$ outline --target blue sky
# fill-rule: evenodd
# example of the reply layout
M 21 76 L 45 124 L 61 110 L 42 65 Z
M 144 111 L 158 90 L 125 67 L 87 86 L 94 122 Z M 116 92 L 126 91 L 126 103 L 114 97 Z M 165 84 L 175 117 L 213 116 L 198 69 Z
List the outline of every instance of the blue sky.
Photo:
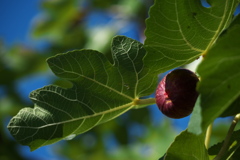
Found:
M 40 7 L 39 9 L 39 4 L 40 0 L 20 0 L 22 1 L 16 0 L 0 0 L 0 19 L 1 23 L 0 28 L 0 38 L 3 38 L 5 44 L 10 45 L 20 42 L 25 42 L 29 41 L 29 37 L 28 33 L 31 26 L 31 22 L 34 17 L 39 13 Z

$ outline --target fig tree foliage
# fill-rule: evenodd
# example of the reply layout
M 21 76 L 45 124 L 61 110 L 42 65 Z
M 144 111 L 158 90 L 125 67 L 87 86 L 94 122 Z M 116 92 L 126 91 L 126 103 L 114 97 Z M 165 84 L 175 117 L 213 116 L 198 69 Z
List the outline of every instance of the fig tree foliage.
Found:
M 191 63 L 201 56 L 205 57 L 197 70 L 200 80 L 197 86 L 199 96 L 189 123 L 189 128 L 178 136 L 172 144 L 163 158 L 167 160 L 176 159 L 191 159 L 203 160 L 208 159 L 207 149 L 204 144 L 204 139 L 207 127 L 216 118 L 222 116 L 231 116 L 239 113 L 240 91 L 240 37 L 240 25 L 239 16 L 234 15 L 236 8 L 239 4 L 239 0 L 208 0 L 210 7 L 203 7 L 200 0 L 184 0 L 180 1 L 172 0 L 155 0 L 155 4 L 149 9 L 149 17 L 146 21 L 146 39 L 144 44 L 132 39 L 122 36 L 113 37 L 111 48 L 113 62 L 107 59 L 104 54 L 94 50 L 82 49 L 59 54 L 46 60 L 55 75 L 72 83 L 72 88 L 63 88 L 52 85 L 41 88 L 32 92 L 30 98 L 34 104 L 34 108 L 23 108 L 9 121 L 8 128 L 12 136 L 23 145 L 27 145 L 33 150 L 45 145 L 51 144 L 64 139 L 70 139 L 77 135 L 87 131 L 99 124 L 104 123 L 134 108 L 141 108 L 155 103 L 155 98 L 143 98 L 154 93 L 157 86 L 158 75 L 168 70 Z

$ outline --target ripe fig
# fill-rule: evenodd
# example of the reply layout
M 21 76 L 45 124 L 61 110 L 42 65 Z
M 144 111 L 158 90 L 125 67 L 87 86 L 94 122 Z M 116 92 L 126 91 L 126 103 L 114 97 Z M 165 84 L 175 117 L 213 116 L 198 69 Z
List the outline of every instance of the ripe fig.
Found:
M 156 102 L 158 106 L 158 107 L 164 115 L 168 116 L 168 117 L 177 119 L 185 117 L 191 114 L 196 101 L 198 96 L 198 92 L 196 91 L 196 87 L 197 83 L 199 80 L 195 73 L 189 70 L 185 69 L 176 69 L 171 72 L 164 77 L 158 85 L 156 92 Z

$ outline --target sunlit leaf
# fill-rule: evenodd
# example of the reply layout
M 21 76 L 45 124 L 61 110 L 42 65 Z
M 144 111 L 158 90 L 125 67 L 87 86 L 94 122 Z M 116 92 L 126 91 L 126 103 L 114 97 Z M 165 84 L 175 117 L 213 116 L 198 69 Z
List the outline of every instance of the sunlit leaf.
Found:
M 201 107 L 201 113 L 199 113 L 201 117 L 201 123 L 197 123 L 200 125 L 189 126 L 189 130 L 197 134 L 201 133 L 202 131 L 206 130 L 207 126 L 216 118 L 222 115 L 226 109 L 232 110 L 233 112 L 228 112 L 228 114 L 235 113 L 234 110 L 239 111 L 239 106 L 234 104 L 239 103 L 240 91 L 240 86 L 239 82 L 240 76 L 240 38 L 240 25 L 236 25 L 236 26 L 227 31 L 227 33 L 219 39 L 215 45 L 208 53 L 201 64 L 198 67 L 197 71 L 201 77 L 201 80 L 198 87 L 198 90 L 201 95 L 201 99 L 200 103 Z M 192 116 L 191 121 L 195 121 L 198 116 L 196 113 L 196 117 Z M 196 112 L 196 110 L 193 111 Z
M 65 138 L 68 139 L 87 131 L 99 124 L 110 120 L 120 115 L 130 109 L 136 106 L 144 100 L 139 100 L 140 96 L 145 96 L 153 92 L 155 86 L 158 78 L 148 75 L 148 70 L 144 68 L 142 59 L 145 55 L 145 51 L 142 44 L 129 38 L 122 36 L 118 36 L 113 39 L 112 46 L 112 53 L 114 64 L 110 63 L 103 54 L 93 50 L 77 50 L 55 56 L 48 59 L 48 63 L 53 72 L 59 77 L 71 81 L 73 85 L 73 88 L 66 89 L 56 86 L 50 85 L 34 91 L 31 93 L 30 97 L 35 104 L 34 108 L 25 108 L 19 111 L 17 115 L 11 119 L 8 128 L 15 139 L 19 141 L 21 144 L 30 146 L 32 151 L 42 146 L 56 142 Z
M 164 160 L 206 160 L 210 159 L 208 157 L 207 151 L 204 144 L 204 136 L 202 135 L 195 135 L 186 131 L 183 132 L 177 136 L 175 140 L 171 145 L 168 150 L 164 158 Z
M 184 0 L 180 1 L 172 0 L 156 0 L 154 5 L 150 11 L 150 18 L 146 22 L 146 40 L 144 44 L 147 51 L 147 55 L 145 59 L 147 65 L 151 67 L 153 72 L 161 73 L 173 68 L 192 62 L 200 56 L 206 54 L 212 46 L 223 30 L 227 28 L 229 24 L 232 20 L 233 14 L 238 4 L 237 0 L 212 0 L 208 1 L 211 7 L 203 7 L 200 0 Z

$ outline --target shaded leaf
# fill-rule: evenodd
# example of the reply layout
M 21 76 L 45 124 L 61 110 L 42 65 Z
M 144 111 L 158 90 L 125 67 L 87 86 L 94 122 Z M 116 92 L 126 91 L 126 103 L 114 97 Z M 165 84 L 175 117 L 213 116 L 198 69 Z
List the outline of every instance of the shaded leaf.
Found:
M 14 138 L 24 145 L 29 145 L 32 151 L 44 145 L 50 144 L 66 138 L 72 137 L 87 131 L 97 125 L 110 120 L 118 116 L 144 101 L 137 99 L 141 96 L 145 96 L 153 92 L 158 78 L 148 75 L 148 70 L 144 68 L 142 59 L 145 55 L 145 51 L 142 44 L 129 38 L 122 36 L 118 36 L 113 39 L 112 46 L 112 53 L 114 64 L 110 63 L 103 54 L 93 50 L 85 50 L 73 51 L 55 56 L 48 59 L 47 61 L 51 69 L 59 77 L 71 81 L 73 85 L 73 88 L 66 89 L 56 86 L 50 85 L 34 91 L 31 93 L 30 98 L 35 104 L 34 108 L 25 108 L 19 111 L 17 115 L 11 119 L 8 128 Z
M 238 142 L 238 147 L 237 145 L 234 149 L 236 150 L 233 150 L 232 154 L 229 155 L 229 157 L 230 159 L 228 160 L 239 160 L 240 154 L 240 145 Z
M 240 23 L 240 14 L 237 15 L 237 17 L 236 15 L 228 28 L 229 29 L 232 27 L 236 26 L 234 25 L 239 25 Z
M 198 88 L 199 93 L 201 94 L 201 101 L 200 99 L 201 111 L 200 115 L 201 117 L 201 122 L 197 125 L 193 126 L 189 126 L 189 130 L 194 133 L 199 134 L 206 129 L 209 124 L 216 118 L 222 115 L 227 108 L 231 107 L 231 110 L 235 111 L 234 110 L 238 111 L 239 106 L 233 105 L 240 96 L 240 87 L 239 83 L 240 75 L 239 69 L 240 71 L 240 38 L 240 25 L 236 25 L 236 26 L 227 31 L 227 33 L 222 37 L 219 40 L 215 45 L 208 53 L 203 61 L 199 66 L 197 70 L 201 78 Z M 199 115 L 195 114 L 196 116 L 192 116 L 191 121 L 193 121 L 197 118 L 199 118 Z M 196 112 L 195 108 L 193 112 Z M 192 130 L 194 126 L 194 131 Z
M 195 135 L 186 131 L 184 131 L 179 135 L 177 136 L 175 140 L 171 145 L 168 150 L 164 158 L 164 160 L 206 160 L 210 159 L 208 157 L 207 151 L 204 144 L 204 136 L 202 135 Z
M 239 158 L 240 144 L 240 130 L 236 130 L 238 131 L 234 131 L 229 142 L 230 146 L 229 144 L 229 148 L 228 150 L 222 159 L 228 159 L 226 158 L 231 157 L 231 160 L 237 160 Z M 218 154 L 220 150 L 223 145 L 224 141 L 223 142 L 216 144 L 209 148 L 208 151 L 209 155 L 216 155 Z
M 240 106 L 239 108 L 240 104 L 240 97 L 238 97 L 227 109 L 219 116 L 222 117 L 233 116 L 239 113 L 240 113 Z
M 157 160 L 164 160 L 165 155 L 160 158 Z
M 166 1 L 156 0 L 154 5 L 150 11 L 150 18 L 146 22 L 147 28 L 145 34 L 146 36 L 145 47 L 147 51 L 147 55 L 145 59 L 147 65 L 151 66 L 152 70 L 158 73 L 162 73 L 168 70 L 191 62 L 198 58 L 201 54 L 205 54 L 212 46 L 223 30 L 227 28 L 232 19 L 233 14 L 238 4 L 237 0 L 212 0 L 208 3 L 212 6 L 208 8 L 203 7 L 200 0 L 196 1 L 188 0 L 179 1 L 171 0 Z

